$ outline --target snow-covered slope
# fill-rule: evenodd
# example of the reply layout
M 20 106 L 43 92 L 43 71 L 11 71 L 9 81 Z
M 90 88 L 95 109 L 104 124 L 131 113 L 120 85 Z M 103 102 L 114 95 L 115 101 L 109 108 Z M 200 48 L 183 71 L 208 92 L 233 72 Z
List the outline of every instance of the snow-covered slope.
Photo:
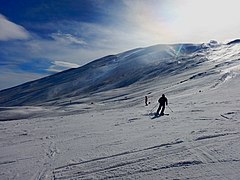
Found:
M 239 140 L 240 136 L 240 43 L 221 45 L 213 41 L 211 43 L 198 45 L 161 45 L 138 49 L 100 59 L 78 69 L 74 69 L 43 79 L 1 92 L 1 102 L 7 105 L 26 104 L 30 106 L 0 107 L 0 179 L 52 179 L 56 180 L 65 179 L 156 179 L 240 179 L 240 144 Z M 151 113 L 157 110 L 157 101 L 163 92 L 168 97 L 170 110 L 167 106 L 165 112 L 170 115 L 152 119 Z M 147 95 L 151 103 L 146 107 L 143 98 Z
M 85 96 L 93 93 L 127 86 L 139 82 L 143 82 L 158 77 L 164 78 L 184 72 L 188 68 L 192 68 L 207 60 L 206 58 L 206 54 L 208 47 L 204 45 L 182 44 L 177 45 L 158 45 L 146 48 L 142 48 L 136 49 L 116 55 L 112 55 L 99 59 L 77 69 L 72 69 L 35 81 L 31 82 L 6 90 L 0 91 L 0 104 L 3 106 L 28 105 L 41 103 L 60 99 L 68 97 Z

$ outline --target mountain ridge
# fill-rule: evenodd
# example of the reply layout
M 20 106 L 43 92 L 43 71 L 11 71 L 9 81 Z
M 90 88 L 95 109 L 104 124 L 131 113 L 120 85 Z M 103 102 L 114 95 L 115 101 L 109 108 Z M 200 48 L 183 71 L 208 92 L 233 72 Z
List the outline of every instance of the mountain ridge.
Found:
M 37 80 L 25 83 L 21 85 L 0 91 L 0 102 L 2 106 L 34 105 L 63 98 L 76 97 L 82 98 L 81 97 L 95 93 L 120 88 L 127 87 L 134 84 L 148 82 L 155 78 L 164 78 L 176 75 L 197 67 L 208 60 L 207 56 L 209 49 L 227 45 L 220 45 L 214 42 L 206 44 L 195 44 L 185 43 L 187 44 L 156 45 L 144 48 L 138 48 L 134 49 L 114 55 L 109 55 L 98 59 L 78 68 L 74 68 Z

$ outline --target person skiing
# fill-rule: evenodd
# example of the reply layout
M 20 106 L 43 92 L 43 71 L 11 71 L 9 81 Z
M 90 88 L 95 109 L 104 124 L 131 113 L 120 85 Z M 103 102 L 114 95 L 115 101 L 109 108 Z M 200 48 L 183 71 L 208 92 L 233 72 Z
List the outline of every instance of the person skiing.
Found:
M 145 105 L 148 106 L 148 98 L 149 97 L 145 96 Z
M 161 116 L 164 115 L 165 105 L 165 104 L 168 105 L 168 99 L 164 96 L 166 95 L 162 94 L 162 98 L 161 96 L 158 101 L 159 102 L 159 106 L 156 113 L 157 117 L 159 115 Z M 161 109 L 161 113 L 159 114 L 159 113 Z

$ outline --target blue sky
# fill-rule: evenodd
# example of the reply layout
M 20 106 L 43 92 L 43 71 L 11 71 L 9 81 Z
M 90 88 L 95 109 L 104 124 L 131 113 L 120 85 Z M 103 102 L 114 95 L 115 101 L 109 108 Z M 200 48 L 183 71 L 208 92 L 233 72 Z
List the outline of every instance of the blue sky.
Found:
M 13 86 L 70 68 L 78 67 L 100 57 L 111 54 L 114 54 L 134 48 L 157 44 L 190 42 L 197 43 L 207 42 L 212 39 L 223 42 L 238 38 L 240 32 L 239 13 L 238 8 L 240 4 L 237 0 L 127 0 L 0 0 L 0 89 L 7 88 Z

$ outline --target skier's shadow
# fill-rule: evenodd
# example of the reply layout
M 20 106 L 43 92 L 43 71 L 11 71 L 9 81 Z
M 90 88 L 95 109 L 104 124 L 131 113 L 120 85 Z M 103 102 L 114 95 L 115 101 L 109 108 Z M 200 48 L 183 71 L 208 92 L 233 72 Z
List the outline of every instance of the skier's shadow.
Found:
M 150 112 L 150 113 L 143 114 L 143 116 L 155 116 L 155 113 L 154 112 Z
M 144 116 L 148 116 L 152 119 L 154 119 L 164 116 L 169 116 L 169 114 L 163 114 L 165 115 L 156 114 L 155 112 L 151 112 L 147 114 L 143 114 Z

